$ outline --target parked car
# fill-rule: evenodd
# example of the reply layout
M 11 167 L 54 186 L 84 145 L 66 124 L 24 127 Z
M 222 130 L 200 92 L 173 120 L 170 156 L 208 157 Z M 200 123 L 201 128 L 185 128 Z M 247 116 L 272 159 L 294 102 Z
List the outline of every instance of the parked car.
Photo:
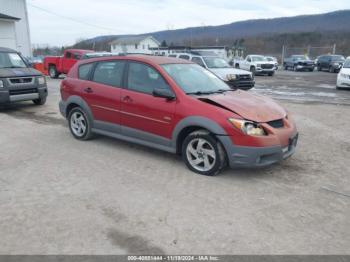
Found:
M 4 104 L 22 101 L 33 101 L 37 105 L 41 105 L 45 104 L 48 92 L 45 77 L 40 72 L 28 66 L 22 56 L 15 50 L 0 47 L 0 104 Z
M 340 55 L 324 55 L 318 57 L 316 66 L 318 71 L 321 71 L 325 69 L 330 72 L 333 73 L 338 73 L 342 67 L 345 61 L 345 60 L 344 56 Z
M 235 64 L 235 68 L 239 69 L 238 68 L 251 71 L 253 75 L 264 74 L 271 76 L 273 76 L 275 72 L 277 69 L 275 65 L 275 62 L 268 61 L 266 57 L 265 56 L 257 55 L 249 55 L 244 59 L 246 60 L 236 61 Z
M 70 49 L 66 49 L 68 50 L 65 50 L 63 56 L 48 56 L 44 58 L 44 66 L 45 70 L 48 70 L 48 73 L 51 78 L 58 78 L 60 74 L 67 74 L 72 67 L 77 61 L 81 59 L 84 54 L 95 52 L 91 50 Z
M 230 167 L 260 167 L 270 165 L 291 156 L 295 151 L 298 135 L 294 121 L 286 110 L 270 99 L 240 90 L 233 90 L 214 74 L 193 62 L 182 59 L 157 56 L 121 56 L 117 57 L 105 57 L 83 60 L 76 64 L 61 83 L 61 92 L 60 111 L 67 120 L 72 135 L 79 140 L 91 139 L 94 133 L 105 135 L 166 151 L 180 154 L 190 170 L 203 175 L 215 175 L 228 163 Z
M 236 69 L 230 66 L 224 59 L 217 56 L 202 56 L 184 53 L 183 54 L 179 53 L 174 56 L 183 59 L 189 60 L 205 68 L 213 73 L 225 82 L 232 88 L 235 89 L 240 88 L 238 89 L 248 90 L 254 87 L 255 83 L 254 77 L 251 72 L 244 70 Z
M 293 55 L 288 58 L 285 58 L 283 64 L 285 70 L 291 69 L 294 71 L 310 71 L 310 72 L 314 71 L 315 65 L 314 61 L 309 58 L 308 56 L 304 55 Z
M 337 81 L 337 89 L 347 88 L 348 90 L 350 87 L 350 57 L 348 57 L 344 63 L 344 64 L 339 73 L 338 72 Z
M 94 52 L 92 53 L 86 53 L 83 55 L 82 55 L 81 59 L 87 59 L 99 57 L 112 56 L 116 56 L 120 54 L 117 54 L 109 52 Z
M 278 59 L 275 57 L 270 56 L 266 56 L 267 61 L 271 62 L 275 62 L 274 63 L 276 70 L 278 70 L 279 64 L 278 63 Z

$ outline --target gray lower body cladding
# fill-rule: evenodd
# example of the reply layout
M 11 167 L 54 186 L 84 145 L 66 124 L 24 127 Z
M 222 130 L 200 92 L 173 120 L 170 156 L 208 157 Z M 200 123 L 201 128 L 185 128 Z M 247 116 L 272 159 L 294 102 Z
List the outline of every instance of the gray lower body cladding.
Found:
M 285 147 L 280 146 L 262 147 L 252 147 L 238 146 L 232 143 L 232 141 L 230 137 L 226 135 L 218 135 L 218 132 L 213 131 L 217 138 L 224 146 L 227 156 L 229 165 L 231 168 L 238 167 L 264 167 L 278 162 L 291 156 L 295 151 L 298 138 L 298 134 L 296 133 L 291 137 L 289 145 Z M 154 148 L 172 153 L 177 153 L 177 134 L 180 132 L 175 132 L 172 139 L 165 138 L 154 134 L 131 128 L 109 123 L 94 120 L 90 111 L 84 103 L 80 104 L 80 105 L 84 110 L 92 121 L 93 124 L 92 131 L 99 134 L 104 135 Z M 67 103 L 63 101 L 60 101 L 59 108 L 62 115 L 66 118 L 67 116 Z M 178 124 L 175 128 L 175 131 L 179 128 L 180 130 L 184 127 Z
M 0 104 L 4 104 L 8 103 L 33 100 L 44 98 L 46 98 L 48 94 L 47 87 L 45 86 L 37 87 L 39 86 L 29 86 L 25 87 L 18 88 L 4 89 L 0 89 Z

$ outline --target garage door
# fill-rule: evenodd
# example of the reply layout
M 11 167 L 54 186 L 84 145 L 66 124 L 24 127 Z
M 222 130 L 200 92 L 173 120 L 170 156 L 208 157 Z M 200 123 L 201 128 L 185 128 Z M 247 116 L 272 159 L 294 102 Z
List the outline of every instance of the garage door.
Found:
M 15 23 L 13 22 L 0 20 L 0 47 L 5 47 L 15 49 L 17 49 L 16 46 L 15 25 Z

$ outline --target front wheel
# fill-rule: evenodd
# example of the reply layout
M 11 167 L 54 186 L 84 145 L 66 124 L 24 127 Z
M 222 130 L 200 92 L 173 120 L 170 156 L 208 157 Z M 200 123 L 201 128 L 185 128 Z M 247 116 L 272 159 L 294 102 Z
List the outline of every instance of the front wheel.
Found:
M 33 100 L 33 103 L 36 105 L 44 105 L 46 102 L 46 97 L 44 97 L 37 99 Z
M 91 138 L 92 138 L 91 124 L 86 114 L 81 108 L 77 107 L 76 107 L 69 112 L 68 119 L 69 127 L 72 134 L 76 139 L 81 140 L 87 140 Z
M 273 76 L 274 74 L 274 72 L 270 72 L 269 71 L 268 76 Z
M 253 65 L 250 69 L 250 73 L 251 72 L 254 77 L 256 73 L 256 69 Z
M 184 141 L 182 147 L 182 155 L 183 159 L 187 166 L 190 170 L 201 175 L 213 176 L 219 173 L 224 167 L 226 163 L 226 155 L 223 147 L 220 142 L 207 131 L 205 130 L 200 130 L 192 133 L 187 136 Z

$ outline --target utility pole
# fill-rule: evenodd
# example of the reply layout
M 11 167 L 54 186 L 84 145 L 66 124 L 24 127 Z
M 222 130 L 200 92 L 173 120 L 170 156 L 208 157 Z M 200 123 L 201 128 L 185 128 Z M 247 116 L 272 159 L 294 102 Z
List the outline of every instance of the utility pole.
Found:
M 285 54 L 285 50 L 286 48 L 284 44 L 282 47 L 282 56 L 281 60 L 282 66 L 284 64 Z

